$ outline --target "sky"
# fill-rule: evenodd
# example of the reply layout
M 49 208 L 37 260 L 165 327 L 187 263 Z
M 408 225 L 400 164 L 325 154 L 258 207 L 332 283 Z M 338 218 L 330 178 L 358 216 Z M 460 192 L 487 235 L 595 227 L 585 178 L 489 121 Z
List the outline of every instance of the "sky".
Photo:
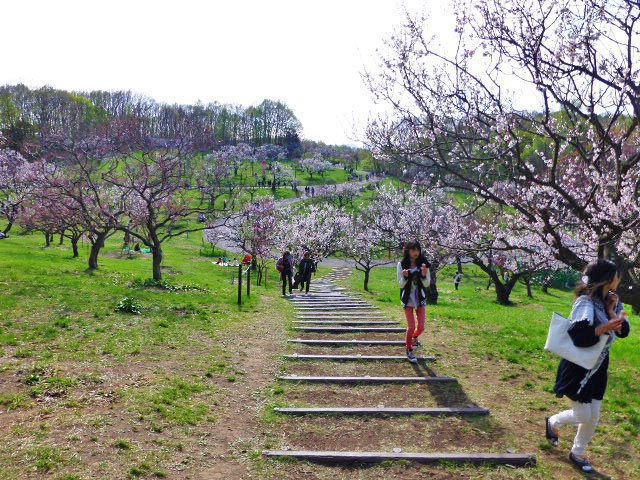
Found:
M 303 137 L 333 144 L 360 144 L 358 136 L 371 112 L 373 100 L 360 76 L 365 69 L 375 69 L 378 62 L 376 51 L 402 21 L 404 9 L 429 11 L 435 29 L 446 33 L 453 28 L 453 17 L 445 11 L 446 0 L 182 0 L 178 1 L 118 0 L 105 1 L 49 0 L 0 0 L 3 20 L 0 39 L 3 50 L 0 65 L 0 84 L 23 83 L 31 87 L 49 86 L 67 90 L 129 90 L 147 95 L 160 102 L 192 104 L 198 101 L 254 105 L 266 98 L 283 101 L 290 106 L 303 125 Z

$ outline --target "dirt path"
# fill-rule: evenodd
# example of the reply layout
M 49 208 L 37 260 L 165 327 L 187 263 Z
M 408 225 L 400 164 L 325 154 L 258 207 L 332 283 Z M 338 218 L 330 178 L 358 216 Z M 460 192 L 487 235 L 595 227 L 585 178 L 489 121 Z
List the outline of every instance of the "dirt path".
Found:
M 255 323 L 247 328 L 240 328 L 227 337 L 219 339 L 228 345 L 245 374 L 235 382 L 226 388 L 219 406 L 218 421 L 211 431 L 211 439 L 213 446 L 209 451 L 211 465 L 197 472 L 192 478 L 205 480 L 242 479 L 259 478 L 250 473 L 244 445 L 250 445 L 260 433 L 259 418 L 264 410 L 262 390 L 273 381 L 277 368 L 277 356 L 281 354 L 286 335 L 285 325 L 280 316 L 269 313 L 277 309 L 277 300 L 264 295 L 261 307 L 262 313 L 257 317 Z

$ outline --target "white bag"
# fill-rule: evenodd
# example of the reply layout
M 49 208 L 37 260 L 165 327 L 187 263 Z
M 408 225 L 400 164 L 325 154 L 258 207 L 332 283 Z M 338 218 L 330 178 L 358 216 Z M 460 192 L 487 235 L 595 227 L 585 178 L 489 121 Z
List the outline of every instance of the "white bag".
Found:
M 554 312 L 549 329 L 547 340 L 544 349 L 557 354 L 569 361 L 590 371 L 595 365 L 599 357 L 607 342 L 609 335 L 601 335 L 598 343 L 590 347 L 576 347 L 568 333 L 568 329 L 571 321 L 558 313 Z

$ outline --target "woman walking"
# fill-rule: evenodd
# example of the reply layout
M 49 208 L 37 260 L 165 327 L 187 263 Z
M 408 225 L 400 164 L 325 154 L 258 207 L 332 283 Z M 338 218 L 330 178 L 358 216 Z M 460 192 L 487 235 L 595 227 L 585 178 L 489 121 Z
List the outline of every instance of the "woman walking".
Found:
M 588 265 L 576 290 L 576 297 L 570 317 L 571 324 L 568 333 L 576 347 L 588 347 L 597 344 L 602 334 L 607 336 L 607 342 L 596 364 L 590 371 L 564 359 L 560 360 L 554 390 L 558 397 L 567 396 L 572 402 L 572 408 L 546 418 L 546 437 L 555 447 L 558 443 L 559 427 L 568 424 L 577 424 L 578 428 L 569 457 L 570 461 L 584 472 L 592 472 L 593 468 L 585 455 L 585 451 L 595 432 L 599 420 L 601 407 L 607 384 L 609 357 L 609 351 L 616 337 L 626 338 L 630 331 L 630 326 L 621 302 L 615 292 L 620 282 L 620 277 L 615 264 L 607 260 L 599 260 Z
M 294 272 L 294 261 L 293 257 L 289 251 L 285 251 L 282 257 L 277 261 L 276 266 L 277 269 L 280 273 L 280 279 L 282 282 L 282 295 L 285 297 L 286 293 L 287 281 L 288 285 L 289 294 L 292 295 L 292 279 Z
M 413 348 L 421 346 L 419 335 L 424 331 L 426 315 L 426 288 L 430 283 L 429 263 L 423 254 L 420 243 L 416 240 L 405 244 L 403 258 L 397 265 L 397 277 L 401 292 L 401 300 L 407 321 L 406 344 L 406 353 L 408 360 L 412 363 L 417 363 L 417 359 Z

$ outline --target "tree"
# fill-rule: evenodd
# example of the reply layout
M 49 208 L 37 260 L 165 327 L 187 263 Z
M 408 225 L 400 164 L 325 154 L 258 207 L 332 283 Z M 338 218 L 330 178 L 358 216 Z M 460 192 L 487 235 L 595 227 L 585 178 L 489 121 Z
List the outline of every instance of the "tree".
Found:
M 342 238 L 351 223 L 351 217 L 343 210 L 327 204 L 323 205 L 313 205 L 302 211 L 297 212 L 291 207 L 279 210 L 278 215 L 277 233 L 275 243 L 278 254 L 287 249 L 299 253 L 310 251 L 312 258 L 318 263 L 340 249 Z
M 635 0 L 587 0 L 583 2 L 542 0 L 533 3 L 523 0 L 482 0 L 473 7 L 456 8 L 459 43 L 450 52 L 438 47 L 424 32 L 424 19 L 409 17 L 402 31 L 391 39 L 378 76 L 368 76 L 373 93 L 393 108 L 392 118 L 373 121 L 367 135 L 376 154 L 384 159 L 402 153 L 410 164 L 435 166 L 441 173 L 442 185 L 467 191 L 488 202 L 503 205 L 520 213 L 530 232 L 554 250 L 556 258 L 574 269 L 582 269 L 593 255 L 613 259 L 625 270 L 621 298 L 640 310 L 640 252 L 637 241 L 640 235 L 640 150 L 637 146 L 640 128 L 640 78 L 637 65 L 640 53 L 637 32 L 640 10 Z M 515 92 L 525 91 L 531 111 L 519 110 Z M 575 238 L 584 239 L 593 253 L 586 256 L 572 243 Z M 510 93 L 504 86 L 510 83 L 514 86 Z
M 90 132 L 85 132 L 77 136 L 63 134 L 59 135 L 49 135 L 41 142 L 42 150 L 52 168 L 48 169 L 44 176 L 46 184 L 51 194 L 57 196 L 57 204 L 67 205 L 73 216 L 86 234 L 91 246 L 88 262 L 89 269 L 93 270 L 99 268 L 99 255 L 106 242 L 117 230 L 117 226 L 129 210 L 127 202 L 129 192 L 106 182 L 104 176 L 109 169 L 111 159 L 129 155 L 130 149 L 144 142 L 139 138 L 139 122 L 134 120 L 122 121 L 115 120 L 104 124 Z
M 371 270 L 377 266 L 388 264 L 390 262 L 381 260 L 386 248 L 384 240 L 388 237 L 384 231 L 379 228 L 373 217 L 377 213 L 375 208 L 371 208 L 370 205 L 360 207 L 359 211 L 352 214 L 349 225 L 344 233 L 340 250 L 349 258 L 353 260 L 356 264 L 355 268 L 364 273 L 364 283 L 363 287 L 365 291 L 369 291 L 369 283 Z
M 186 187 L 190 177 L 184 175 L 183 164 L 186 156 L 194 153 L 186 142 L 170 148 L 158 149 L 143 149 L 130 155 L 120 157 L 113 160 L 109 170 L 103 177 L 106 182 L 121 191 L 127 196 L 128 211 L 125 217 L 118 218 L 112 217 L 117 229 L 129 234 L 151 249 L 153 261 L 153 280 L 162 280 L 163 243 L 172 238 L 191 232 L 203 230 L 208 226 L 189 223 L 196 215 L 210 213 L 208 205 L 194 204 L 194 200 Z
M 299 166 L 305 171 L 309 174 L 310 178 L 313 178 L 314 173 L 322 174 L 328 170 L 330 170 L 333 166 L 330 162 L 324 159 L 323 155 L 319 153 L 315 153 L 312 157 L 302 158 L 299 162 Z
M 251 254 L 258 267 L 258 275 L 257 282 L 259 286 L 266 275 L 267 262 L 274 256 L 274 249 L 276 241 L 277 221 L 276 205 L 273 198 L 264 198 L 259 201 L 250 203 L 244 206 L 238 217 L 234 218 L 233 222 L 225 228 L 223 234 L 227 240 L 231 241 L 244 252 Z M 210 239 L 214 235 L 213 230 L 205 230 L 205 237 Z
M 24 208 L 24 204 L 37 186 L 39 173 L 42 169 L 42 165 L 38 163 L 30 163 L 19 153 L 13 150 L 5 149 L 0 149 L 0 214 L 7 222 L 3 230 L 3 234 L 8 234 L 12 227 L 19 217 Z

